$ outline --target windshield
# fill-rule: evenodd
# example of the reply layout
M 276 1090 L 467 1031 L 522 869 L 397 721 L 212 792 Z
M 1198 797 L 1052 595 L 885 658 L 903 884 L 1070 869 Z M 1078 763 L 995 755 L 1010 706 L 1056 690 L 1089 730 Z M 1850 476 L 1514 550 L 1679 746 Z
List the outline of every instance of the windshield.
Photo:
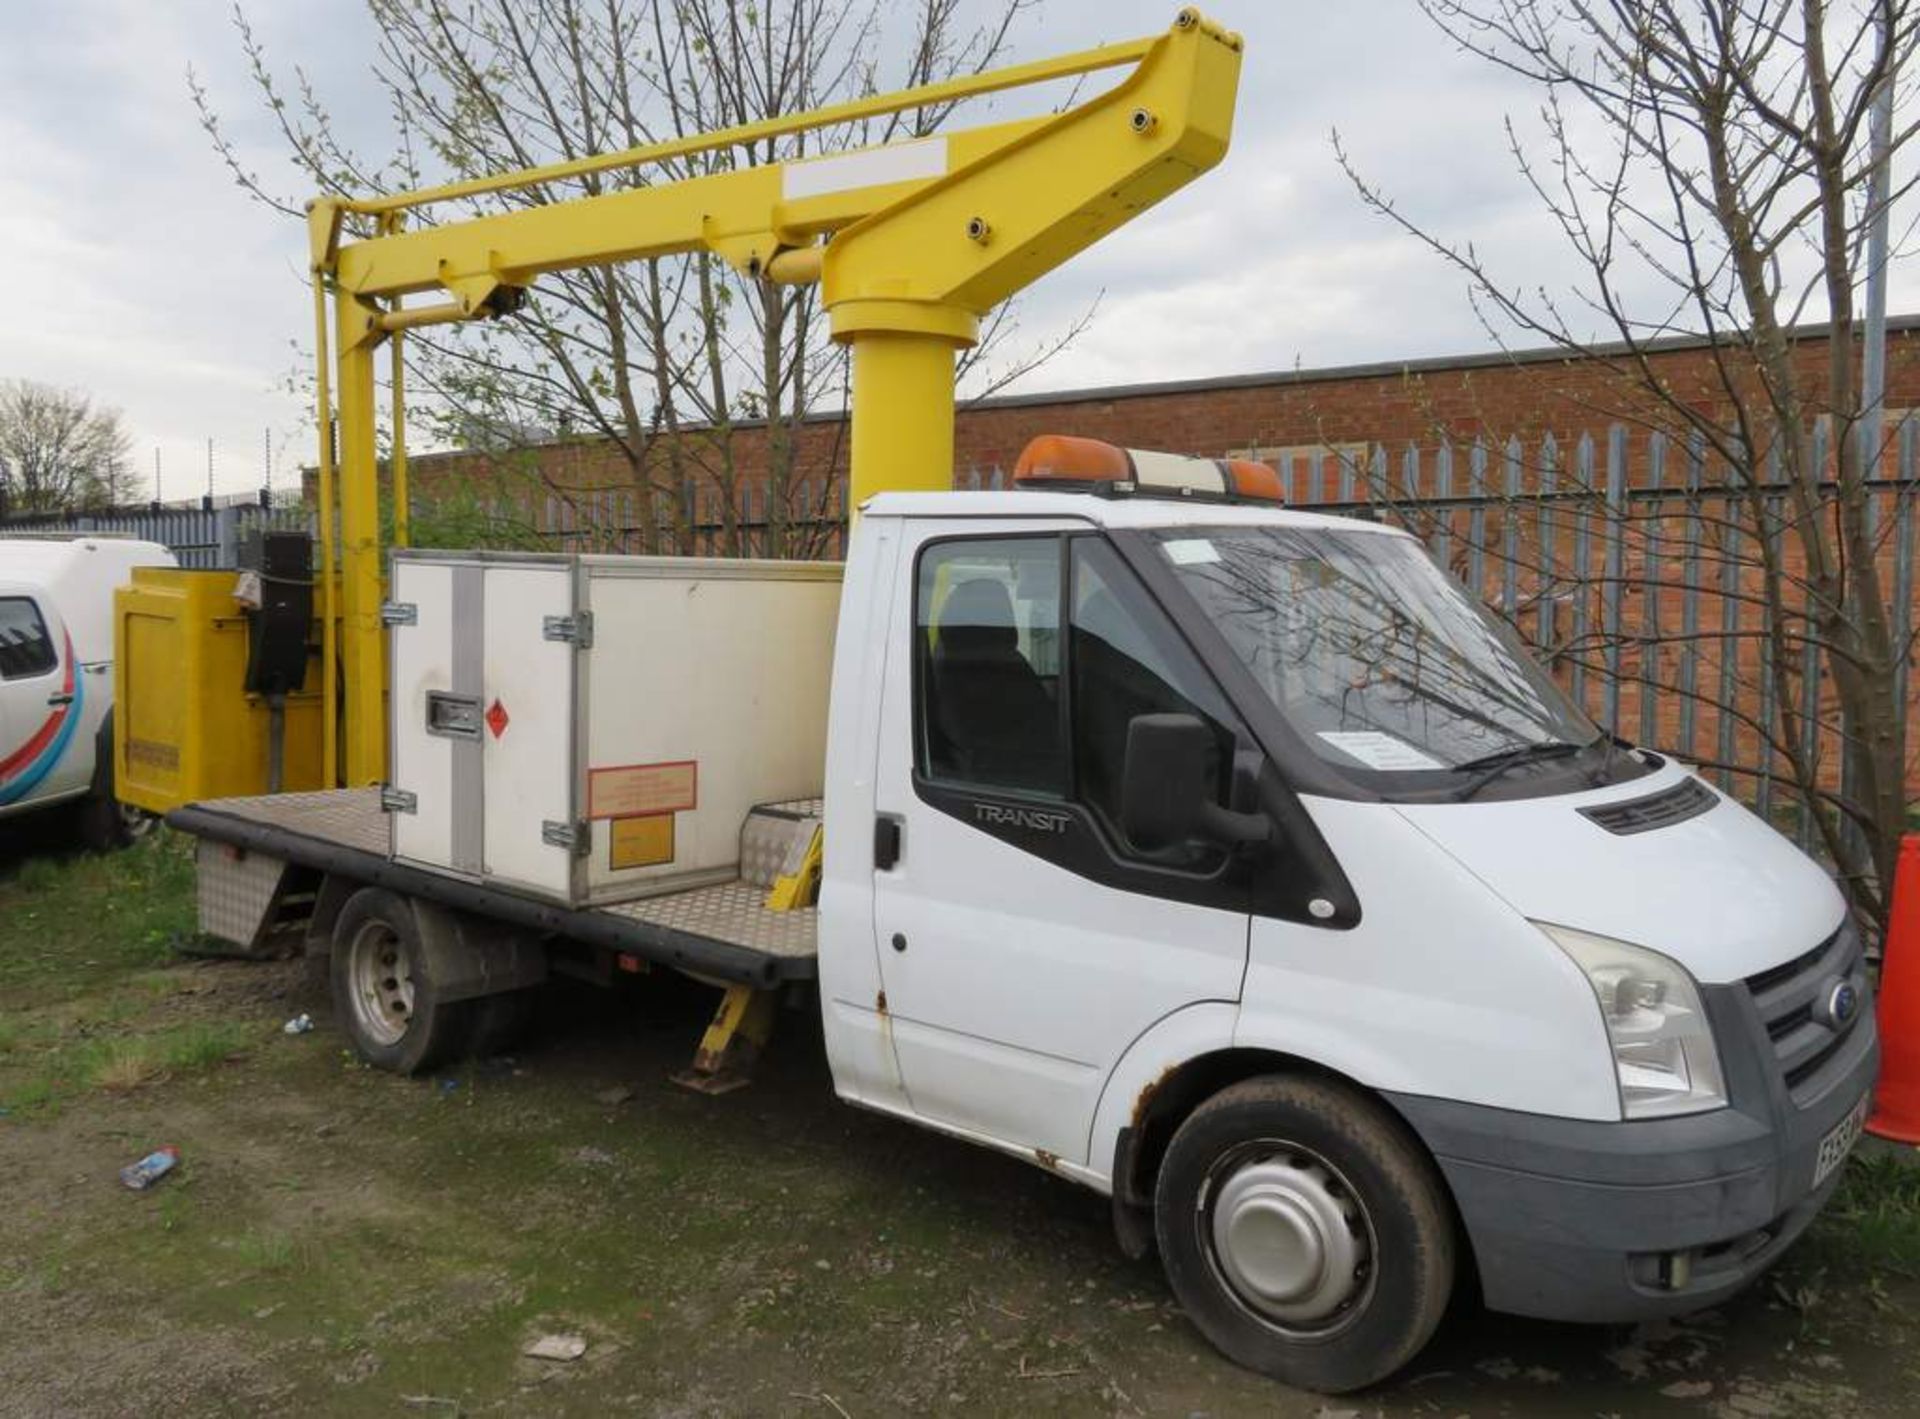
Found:
M 1157 533 L 1160 552 L 1268 696 L 1315 754 L 1350 776 L 1433 774 L 1435 786 L 1459 784 L 1465 775 L 1537 758 L 1545 763 L 1602 740 L 1597 729 L 1520 647 L 1510 631 L 1465 594 L 1412 539 L 1375 532 L 1266 527 L 1211 527 Z

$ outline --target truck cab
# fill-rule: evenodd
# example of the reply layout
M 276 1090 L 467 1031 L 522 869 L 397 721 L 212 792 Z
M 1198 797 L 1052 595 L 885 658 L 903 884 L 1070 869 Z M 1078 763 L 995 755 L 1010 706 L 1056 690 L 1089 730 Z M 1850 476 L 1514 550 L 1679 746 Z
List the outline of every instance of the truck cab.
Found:
M 1318 1388 L 1341 1389 L 1391 1371 L 1423 1343 L 1468 1261 L 1491 1308 L 1560 1320 L 1625 1321 L 1696 1309 L 1722 1299 L 1768 1266 L 1815 1215 L 1864 1119 L 1877 1058 L 1861 945 L 1834 883 L 1775 831 L 1672 759 L 1603 734 L 1497 622 L 1402 531 L 1236 496 L 1233 474 L 1202 461 L 1073 449 L 1024 459 L 1018 492 L 880 495 L 865 506 L 848 565 L 832 694 L 818 976 L 835 1085 L 846 1099 L 1008 1151 L 1112 1195 L 1123 1241 L 1158 1248 L 1188 1313 L 1234 1359 Z
M 80 804 L 86 836 L 103 847 L 123 838 L 130 824 L 112 796 L 111 716 L 114 697 L 112 594 L 136 566 L 172 566 L 173 554 L 158 544 L 125 539 L 84 537 L 0 537 L 0 818 L 63 804 Z

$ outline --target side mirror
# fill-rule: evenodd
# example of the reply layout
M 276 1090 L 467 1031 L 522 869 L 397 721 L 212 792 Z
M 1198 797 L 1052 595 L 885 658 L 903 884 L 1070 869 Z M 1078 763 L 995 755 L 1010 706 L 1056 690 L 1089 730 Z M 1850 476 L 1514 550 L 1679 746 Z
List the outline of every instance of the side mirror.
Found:
M 1198 838 L 1230 846 L 1268 842 L 1272 825 L 1263 814 L 1238 813 L 1221 807 L 1214 801 L 1217 778 L 1217 746 L 1213 732 L 1192 714 L 1148 714 L 1134 717 L 1129 724 L 1120 806 L 1121 828 L 1131 843 L 1148 850 L 1173 846 Z

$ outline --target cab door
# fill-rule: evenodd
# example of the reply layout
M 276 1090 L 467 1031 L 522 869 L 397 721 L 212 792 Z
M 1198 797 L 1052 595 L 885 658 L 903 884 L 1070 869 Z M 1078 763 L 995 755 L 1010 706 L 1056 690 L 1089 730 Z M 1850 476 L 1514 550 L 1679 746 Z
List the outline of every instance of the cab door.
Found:
M 1106 1080 L 1127 1046 L 1155 1021 L 1191 1002 L 1238 1000 L 1250 930 L 1246 889 L 1225 854 L 1205 847 L 1151 857 L 1131 850 L 1115 823 L 1127 718 L 1136 713 L 1197 712 L 1218 732 L 1228 764 L 1239 727 L 1199 664 L 1103 538 L 1011 520 L 942 536 L 940 523 L 909 523 L 900 561 L 907 588 L 893 599 L 875 782 L 877 843 L 889 845 L 875 865 L 874 923 L 892 1039 L 909 1108 L 924 1119 L 1007 1146 L 1085 1163 L 1093 1113 Z
M 92 769 L 91 756 L 78 731 L 84 719 L 81 686 L 71 647 L 56 612 L 43 598 L 30 591 L 0 588 L 0 810 L 77 792 L 89 786 Z

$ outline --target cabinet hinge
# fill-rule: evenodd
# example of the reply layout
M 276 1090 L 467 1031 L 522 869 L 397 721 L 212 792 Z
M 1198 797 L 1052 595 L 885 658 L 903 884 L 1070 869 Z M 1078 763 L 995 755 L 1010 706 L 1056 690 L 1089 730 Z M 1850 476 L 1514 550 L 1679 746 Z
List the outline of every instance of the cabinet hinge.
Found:
M 584 650 L 591 647 L 593 639 L 593 617 L 590 611 L 584 611 L 568 616 L 547 616 L 543 618 L 543 640 L 560 642 L 570 642 L 578 649 Z
M 389 785 L 382 785 L 379 791 L 379 799 L 380 807 L 383 812 L 412 814 L 417 812 L 418 802 L 416 793 Z
M 577 857 L 585 857 L 590 850 L 591 838 L 590 824 L 583 820 L 569 822 L 543 820 L 541 827 L 541 837 L 544 844 L 564 848 Z
M 418 609 L 416 604 L 386 600 L 380 607 L 380 620 L 385 627 L 418 625 Z

